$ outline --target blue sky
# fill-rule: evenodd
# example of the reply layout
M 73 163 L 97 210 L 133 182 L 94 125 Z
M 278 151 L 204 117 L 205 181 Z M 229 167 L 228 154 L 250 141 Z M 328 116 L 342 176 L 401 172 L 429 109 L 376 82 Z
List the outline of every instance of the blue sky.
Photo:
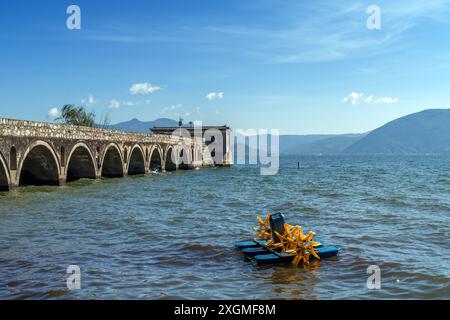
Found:
M 450 0 L 409 1 L 285 1 L 281 0 L 181 1 L 92 0 L 86 1 L 26 1 L 0 2 L 0 117 L 48 121 L 48 111 L 68 103 L 84 105 L 101 117 L 109 112 L 113 123 L 132 119 L 151 120 L 161 117 L 177 118 L 181 115 L 187 121 L 202 120 L 205 124 L 216 125 L 228 124 L 235 128 L 277 128 L 284 134 L 332 133 L 365 132 L 403 115 L 429 108 L 450 108 Z M 66 9 L 71 3 L 81 7 L 81 30 L 68 30 Z M 381 30 L 369 30 L 366 25 L 369 14 L 365 11 L 373 3 L 381 8 Z

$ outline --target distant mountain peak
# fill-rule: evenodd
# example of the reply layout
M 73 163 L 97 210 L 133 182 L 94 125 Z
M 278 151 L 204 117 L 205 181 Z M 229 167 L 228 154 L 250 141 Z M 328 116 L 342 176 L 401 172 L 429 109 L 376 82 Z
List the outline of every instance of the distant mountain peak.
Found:
M 142 133 L 151 133 L 151 128 L 156 127 L 164 127 L 177 126 L 178 122 L 172 119 L 164 118 L 157 119 L 153 121 L 141 121 L 136 118 L 134 118 L 128 121 L 122 122 L 109 126 L 110 129 L 125 131 L 135 132 Z
M 372 131 L 366 136 L 349 147 L 344 152 L 348 154 L 445 154 L 450 153 L 450 109 L 427 109 L 422 111 L 405 116 L 392 121 Z

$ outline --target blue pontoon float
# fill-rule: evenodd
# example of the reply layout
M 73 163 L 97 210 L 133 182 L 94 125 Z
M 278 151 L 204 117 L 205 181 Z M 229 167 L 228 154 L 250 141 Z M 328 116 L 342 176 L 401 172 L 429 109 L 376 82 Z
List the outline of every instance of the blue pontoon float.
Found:
M 282 236 L 290 233 L 286 229 L 289 225 L 285 224 L 284 216 L 280 213 L 276 213 L 267 216 L 265 224 L 266 226 L 265 234 L 268 235 L 265 239 L 260 237 L 254 239 L 235 243 L 235 248 L 241 252 L 245 257 L 256 261 L 257 265 L 263 265 L 281 263 L 293 263 L 298 264 L 299 255 L 309 260 L 330 258 L 338 255 L 341 250 L 338 246 L 324 246 L 322 241 L 312 241 L 313 234 L 310 240 L 299 239 L 297 241 L 303 240 L 304 246 L 297 246 L 302 249 L 285 250 L 287 246 L 283 246 L 283 240 L 293 241 Z M 260 231 L 263 226 L 263 221 L 259 218 L 261 226 Z M 307 265 L 310 261 L 305 261 Z M 302 254 L 300 250 L 304 251 Z

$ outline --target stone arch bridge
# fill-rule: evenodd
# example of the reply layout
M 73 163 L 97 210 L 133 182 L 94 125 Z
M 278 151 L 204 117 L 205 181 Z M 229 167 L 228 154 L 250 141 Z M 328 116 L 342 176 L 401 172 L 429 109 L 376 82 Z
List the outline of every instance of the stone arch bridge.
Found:
M 200 142 L 196 139 L 159 134 L 143 134 L 105 129 L 52 124 L 48 123 L 14 120 L 0 118 L 0 190 L 4 191 L 21 185 L 59 185 L 82 178 L 119 177 L 138 174 L 146 174 L 154 170 L 169 171 L 200 166 L 214 165 L 212 159 L 203 158 L 205 146 L 204 141 Z

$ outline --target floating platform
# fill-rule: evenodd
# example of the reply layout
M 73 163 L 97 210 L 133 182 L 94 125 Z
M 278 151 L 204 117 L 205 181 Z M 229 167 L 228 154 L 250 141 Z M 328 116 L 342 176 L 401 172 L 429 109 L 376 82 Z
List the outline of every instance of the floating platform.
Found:
M 295 255 L 287 253 L 279 252 L 274 252 L 270 253 L 264 254 L 254 256 L 254 259 L 258 265 L 262 265 L 282 263 L 290 263 L 295 259 Z M 336 256 L 340 253 L 340 248 L 336 246 L 321 246 L 323 247 L 316 248 L 315 251 L 317 253 L 321 260 L 324 259 Z M 316 258 L 312 255 L 309 256 L 311 261 Z
M 277 251 L 270 248 L 265 247 L 260 244 L 268 241 L 255 240 L 243 241 L 235 243 L 235 248 L 241 252 L 245 257 L 255 260 L 258 265 L 262 265 L 284 263 L 288 263 L 292 262 L 296 255 Z M 315 247 L 315 251 L 321 259 L 331 258 L 329 257 L 337 256 L 341 250 L 341 248 L 337 246 L 324 246 L 322 241 L 319 241 L 321 244 Z M 312 255 L 310 255 L 310 260 L 314 260 L 316 258 Z
M 235 248 L 241 252 L 245 257 L 254 260 L 259 265 L 263 265 L 285 263 L 292 263 L 297 254 L 282 252 L 282 249 L 275 249 L 265 245 L 268 243 L 268 239 L 255 239 L 237 242 L 235 244 Z M 325 246 L 323 241 L 317 240 L 315 242 L 313 251 L 317 254 L 320 259 L 324 259 L 337 256 L 341 250 L 341 248 L 337 246 Z M 284 219 L 283 215 L 278 213 L 270 216 L 270 223 L 272 232 L 275 231 L 280 234 L 284 234 Z M 312 253 L 309 257 L 309 261 L 316 259 Z M 279 240 L 277 235 L 274 232 L 271 237 Z

